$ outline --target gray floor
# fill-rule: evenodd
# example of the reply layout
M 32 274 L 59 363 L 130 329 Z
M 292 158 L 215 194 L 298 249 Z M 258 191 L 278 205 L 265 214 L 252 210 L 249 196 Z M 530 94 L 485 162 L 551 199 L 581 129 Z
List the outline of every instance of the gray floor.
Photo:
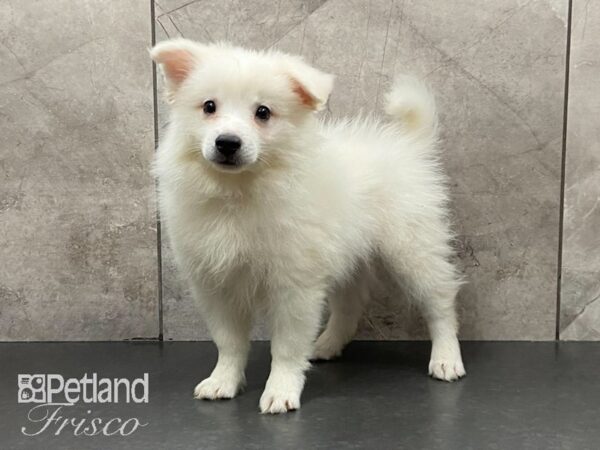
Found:
M 351 344 L 339 361 L 316 365 L 309 375 L 301 410 L 284 416 L 263 416 L 258 413 L 258 400 L 268 372 L 269 356 L 267 343 L 255 343 L 247 370 L 248 389 L 235 400 L 214 402 L 192 400 L 191 392 L 196 383 L 208 374 L 217 356 L 211 343 L 0 343 L 0 448 L 79 448 L 177 449 L 186 448 L 264 449 L 268 448 L 327 449 L 347 448 L 468 449 L 600 449 L 600 343 L 464 343 L 463 349 L 468 376 L 460 382 L 449 384 L 428 379 L 424 373 L 428 358 L 429 344 L 400 342 L 358 342 Z M 39 436 L 27 437 L 21 434 L 21 427 L 34 431 L 42 426 L 26 419 L 32 404 L 17 404 L 17 374 L 57 373 L 67 377 L 82 377 L 85 372 L 96 372 L 101 377 L 137 377 L 149 372 L 150 395 L 148 404 L 77 404 L 62 413 L 64 417 L 136 418 L 149 424 L 127 437 L 73 436 L 73 428 L 65 428 L 57 437 L 50 427 Z

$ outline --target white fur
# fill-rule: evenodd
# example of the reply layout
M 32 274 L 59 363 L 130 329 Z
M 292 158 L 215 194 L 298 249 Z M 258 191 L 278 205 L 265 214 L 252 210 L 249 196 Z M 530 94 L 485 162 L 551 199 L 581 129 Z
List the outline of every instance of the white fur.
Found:
M 264 313 L 270 320 L 272 336 L 272 369 L 259 405 L 262 413 L 279 413 L 298 408 L 310 357 L 332 359 L 351 340 L 368 296 L 368 267 L 373 258 L 378 255 L 421 307 L 433 338 L 429 374 L 449 382 L 465 375 L 459 347 L 454 302 L 461 280 L 452 264 L 445 180 L 437 159 L 434 104 L 428 91 L 415 81 L 399 80 L 388 95 L 386 108 L 392 120 L 383 122 L 369 117 L 335 122 L 320 122 L 313 113 L 324 105 L 332 87 L 332 77 L 306 65 L 301 59 L 276 52 L 258 53 L 221 44 L 207 46 L 184 40 L 162 42 L 151 53 L 159 63 L 166 53 L 183 48 L 189 51 L 194 64 L 182 83 L 167 79 L 172 106 L 170 127 L 157 152 L 155 172 L 159 180 L 161 213 L 178 265 L 189 281 L 220 353 L 214 372 L 195 388 L 196 398 L 232 398 L 243 386 L 252 317 Z M 215 137 L 224 131 L 238 134 L 242 140 L 243 165 L 228 171 L 211 161 Z M 253 116 L 258 104 L 270 106 L 274 115 L 268 123 L 258 123 Z M 315 343 L 325 300 L 329 300 L 331 313 L 327 327 Z M 209 98 L 217 101 L 217 113 L 210 117 L 203 113 L 201 104 Z M 300 86 L 310 102 L 293 90 Z

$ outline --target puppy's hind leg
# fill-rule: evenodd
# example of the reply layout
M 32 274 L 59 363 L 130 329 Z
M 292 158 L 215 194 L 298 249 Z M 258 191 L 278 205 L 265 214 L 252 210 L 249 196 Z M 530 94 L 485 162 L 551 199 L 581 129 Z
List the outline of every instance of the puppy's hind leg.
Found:
M 432 350 L 428 373 L 435 378 L 447 381 L 455 381 L 466 374 L 462 360 L 459 342 L 457 336 L 458 327 L 455 306 L 455 297 L 462 283 L 457 271 L 448 259 L 452 252 L 445 232 L 443 227 L 425 226 L 409 237 L 395 242 L 386 241 L 382 246 L 382 253 L 391 270 L 399 277 L 411 296 L 418 304 L 427 322 L 432 342 Z
M 316 341 L 312 360 L 329 360 L 341 355 L 342 350 L 352 339 L 355 333 L 369 295 L 369 279 L 367 269 L 363 268 L 358 273 L 355 278 L 336 289 L 328 298 L 330 315 L 325 329 Z

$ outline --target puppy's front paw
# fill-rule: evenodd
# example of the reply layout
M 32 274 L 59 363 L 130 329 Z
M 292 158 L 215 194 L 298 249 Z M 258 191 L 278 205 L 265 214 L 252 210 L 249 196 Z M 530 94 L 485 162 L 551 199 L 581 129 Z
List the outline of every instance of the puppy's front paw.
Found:
M 437 379 L 452 382 L 466 375 L 463 363 L 460 357 L 456 358 L 440 358 L 432 359 L 429 364 L 429 375 Z
M 239 377 L 231 376 L 217 376 L 211 375 L 196 386 L 194 390 L 194 398 L 199 399 L 206 399 L 210 400 L 221 399 L 229 399 L 235 397 L 243 385 L 243 380 L 240 380 Z
M 261 397 L 260 402 L 260 409 L 262 414 L 274 414 L 285 413 L 289 411 L 300 409 L 300 397 L 299 393 L 289 391 L 266 388 Z

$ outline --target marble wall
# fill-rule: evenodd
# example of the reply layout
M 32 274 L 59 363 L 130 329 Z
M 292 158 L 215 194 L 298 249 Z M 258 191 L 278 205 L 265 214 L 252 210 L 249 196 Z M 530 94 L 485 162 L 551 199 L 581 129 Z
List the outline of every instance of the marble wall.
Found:
M 560 338 L 568 340 L 580 339 L 587 340 L 600 340 L 600 83 L 600 3 L 588 1 L 574 1 L 573 6 L 571 43 L 568 115 L 564 212 L 560 331 Z
M 158 336 L 156 215 L 154 201 L 154 185 L 148 169 L 153 150 L 152 68 L 146 50 L 152 42 L 149 2 L 47 0 L 39 2 L 14 2 L 1 0 L 0 8 L 0 180 L 0 340 L 106 340 Z
M 207 339 L 196 305 L 177 274 L 166 238 L 158 242 L 162 257 L 159 277 L 153 181 L 147 172 L 153 149 L 154 118 L 157 114 L 161 136 L 169 113 L 161 99 L 162 83 L 158 78 L 158 109 L 153 113 L 152 69 L 145 50 L 154 38 L 158 41 L 179 35 L 206 42 L 225 40 L 255 48 L 277 48 L 302 55 L 313 64 L 336 75 L 336 86 L 326 114 L 351 115 L 360 110 L 380 112 L 383 95 L 396 73 L 411 72 L 426 78 L 436 92 L 440 111 L 445 164 L 452 181 L 453 206 L 459 264 L 469 280 L 459 297 L 463 339 L 554 340 L 558 315 L 563 339 L 600 339 L 600 276 L 600 185 L 598 117 L 600 110 L 599 72 L 600 8 L 587 0 L 573 0 L 562 258 L 561 310 L 557 312 L 563 139 L 568 27 L 568 0 L 437 1 L 431 0 L 156 0 L 152 17 L 150 0 L 19 3 L 0 0 L 0 128 L 3 138 L 0 155 L 0 340 L 120 339 L 158 336 L 162 330 L 166 339 Z M 377 292 L 360 328 L 360 339 L 410 339 L 426 337 L 418 313 L 404 302 L 400 290 L 390 284 Z M 160 330 L 158 288 L 162 292 L 163 326 Z M 268 337 L 261 325 L 254 337 Z
M 558 238 L 567 2 L 503 0 L 496 2 L 449 1 L 442 4 L 433 1 L 355 0 L 248 2 L 240 0 L 183 2 L 159 0 L 157 4 L 157 40 L 178 36 L 204 41 L 226 40 L 256 48 L 276 48 L 300 54 L 315 65 L 336 75 L 336 87 L 328 105 L 330 115 L 351 115 L 360 110 L 381 111 L 382 96 L 395 74 L 411 71 L 426 78 L 437 94 L 443 127 L 442 138 L 447 168 L 453 181 L 454 212 L 459 238 L 460 262 L 470 281 L 460 294 L 463 339 L 553 339 L 555 335 Z M 379 291 L 364 320 L 358 337 L 369 339 L 402 339 L 426 337 L 418 312 L 407 306 L 397 288 Z M 196 306 L 175 274 L 170 258 L 166 257 L 164 275 L 165 337 L 175 339 L 196 339 L 206 337 L 204 328 L 198 325 Z

